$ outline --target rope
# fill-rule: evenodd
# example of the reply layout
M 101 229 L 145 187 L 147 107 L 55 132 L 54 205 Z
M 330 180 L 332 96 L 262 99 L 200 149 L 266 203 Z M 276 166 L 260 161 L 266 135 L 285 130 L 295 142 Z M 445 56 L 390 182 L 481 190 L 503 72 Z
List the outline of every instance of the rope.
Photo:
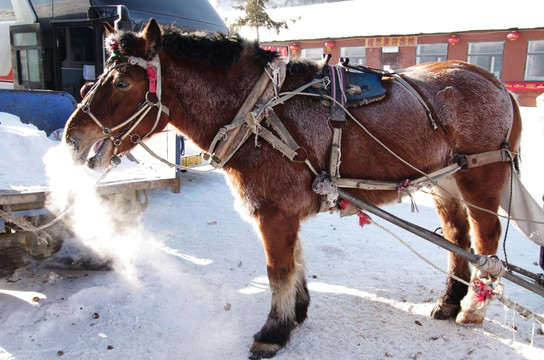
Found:
M 512 160 L 511 162 L 511 167 L 510 182 L 509 186 L 510 194 L 508 205 L 508 212 L 507 210 L 508 217 L 504 234 L 502 246 L 506 265 L 508 269 L 510 267 L 509 266 L 506 248 L 507 235 L 509 230 L 510 222 L 510 215 L 512 203 L 513 185 L 513 176 L 515 176 L 514 171 L 514 164 Z
M 18 217 L 14 216 L 12 212 L 6 212 L 0 209 L 0 217 L 4 218 L 6 222 L 12 223 L 16 225 L 25 231 L 34 232 L 40 243 L 49 243 L 52 239 L 51 235 L 44 231 L 41 231 L 45 228 L 51 225 L 45 226 L 36 227 L 29 222 L 28 220 L 23 217 Z M 56 221 L 52 222 L 53 223 L 59 221 L 55 219 Z

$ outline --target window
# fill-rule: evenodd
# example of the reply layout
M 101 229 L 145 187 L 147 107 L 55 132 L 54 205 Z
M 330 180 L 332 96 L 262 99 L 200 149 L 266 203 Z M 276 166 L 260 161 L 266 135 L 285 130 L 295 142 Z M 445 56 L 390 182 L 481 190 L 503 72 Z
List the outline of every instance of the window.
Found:
M 442 43 L 435 44 L 418 44 L 416 52 L 416 64 L 419 64 L 427 62 L 446 61 L 447 57 L 448 44 Z
M 353 47 L 340 47 L 340 57 L 344 59 L 347 58 L 350 60 L 350 65 L 366 65 L 366 46 L 355 46 Z
M 39 53 L 37 49 L 28 49 L 26 50 L 21 50 L 17 51 L 17 59 L 20 66 L 20 70 L 21 82 L 32 82 L 36 83 L 40 82 L 39 61 Z
M 400 61 L 400 48 L 397 46 L 383 46 L 382 48 L 381 61 L 380 65 L 382 69 L 389 71 L 391 70 L 395 70 L 399 69 Z
M 526 81 L 544 81 L 544 40 L 528 40 L 528 45 L 526 63 L 524 79 Z
M 322 60 L 324 52 L 323 53 L 323 48 L 319 47 L 321 48 L 303 48 L 301 52 L 301 57 L 316 60 Z
M 93 32 L 92 28 L 88 27 L 75 26 L 67 28 L 67 36 L 66 40 L 68 57 L 63 64 L 65 66 L 70 66 L 74 67 L 83 64 L 95 62 L 94 61 Z
M 503 40 L 498 42 L 486 42 L 468 43 L 468 49 L 467 60 L 469 63 L 477 65 L 491 72 L 498 78 L 500 78 L 502 69 L 503 55 L 504 44 Z
M 40 88 L 43 84 L 42 61 L 43 63 L 42 53 L 42 49 L 40 45 L 39 24 L 30 24 L 26 25 L 11 26 L 10 30 L 11 34 L 11 43 L 15 56 L 16 66 L 14 66 L 14 85 L 20 85 L 26 88 Z

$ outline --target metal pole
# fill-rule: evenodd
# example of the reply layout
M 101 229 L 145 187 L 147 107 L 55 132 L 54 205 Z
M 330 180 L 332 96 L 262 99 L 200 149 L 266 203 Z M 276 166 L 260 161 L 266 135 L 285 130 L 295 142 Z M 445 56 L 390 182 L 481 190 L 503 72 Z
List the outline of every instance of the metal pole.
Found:
M 339 188 L 338 193 L 341 198 L 349 202 L 362 209 L 380 217 L 394 224 L 439 246 L 469 261 L 474 265 L 476 264 L 481 255 L 474 254 L 462 249 L 448 241 L 444 238 L 424 228 L 401 219 L 394 215 L 366 202 L 359 199 Z M 544 289 L 517 276 L 508 270 L 502 277 L 525 288 L 539 295 L 544 297 Z

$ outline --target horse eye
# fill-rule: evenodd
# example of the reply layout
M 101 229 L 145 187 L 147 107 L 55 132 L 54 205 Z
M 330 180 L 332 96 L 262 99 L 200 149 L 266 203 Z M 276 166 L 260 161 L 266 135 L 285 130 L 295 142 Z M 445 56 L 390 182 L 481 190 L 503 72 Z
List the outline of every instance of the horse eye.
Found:
M 125 89 L 129 87 L 130 85 L 130 84 L 124 81 L 119 81 L 117 84 L 117 88 L 121 89 Z

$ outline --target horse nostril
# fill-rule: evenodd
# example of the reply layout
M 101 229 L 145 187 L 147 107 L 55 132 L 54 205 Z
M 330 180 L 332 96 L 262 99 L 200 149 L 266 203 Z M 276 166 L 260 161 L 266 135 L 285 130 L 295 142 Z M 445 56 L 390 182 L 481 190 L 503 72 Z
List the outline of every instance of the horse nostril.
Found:
M 70 147 L 71 147 L 75 150 L 79 149 L 78 148 L 78 144 L 76 140 L 70 137 L 69 137 L 67 138 L 66 139 L 66 144 Z

